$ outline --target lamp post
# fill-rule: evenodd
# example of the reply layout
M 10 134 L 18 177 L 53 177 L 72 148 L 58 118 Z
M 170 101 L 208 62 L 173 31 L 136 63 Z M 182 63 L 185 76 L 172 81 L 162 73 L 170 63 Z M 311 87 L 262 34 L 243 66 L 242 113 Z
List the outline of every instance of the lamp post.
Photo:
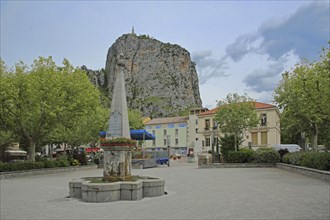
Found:
M 167 135 L 167 142 L 166 140 L 168 152 L 168 167 L 170 167 L 170 135 Z

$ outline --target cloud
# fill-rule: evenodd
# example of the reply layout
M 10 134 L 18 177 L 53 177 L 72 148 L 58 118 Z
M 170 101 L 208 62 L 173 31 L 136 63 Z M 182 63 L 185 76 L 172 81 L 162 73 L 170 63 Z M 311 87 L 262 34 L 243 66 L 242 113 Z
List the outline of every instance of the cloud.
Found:
M 238 37 L 233 44 L 227 46 L 226 51 L 227 55 L 232 58 L 235 62 L 240 61 L 243 57 L 249 53 L 256 53 L 267 54 L 269 58 L 275 60 L 279 58 L 284 54 L 292 50 L 301 58 L 306 58 L 310 60 L 318 59 L 318 54 L 322 47 L 326 46 L 329 40 L 329 34 L 330 26 L 329 21 L 330 17 L 329 12 L 329 4 L 322 2 L 314 2 L 312 3 L 301 7 L 292 15 L 285 19 L 274 21 L 268 21 L 261 26 L 256 33 L 245 34 Z M 253 45 L 259 40 L 261 42 L 257 45 Z
M 226 55 L 231 58 L 234 62 L 238 62 L 242 60 L 244 56 L 257 54 L 261 57 L 266 57 L 266 68 L 261 69 L 257 69 L 248 74 L 243 80 L 250 91 L 267 94 L 273 91 L 281 77 L 280 73 L 287 68 L 287 64 L 292 61 L 298 61 L 306 58 L 311 61 L 317 59 L 322 47 L 326 46 L 329 39 L 329 21 L 330 17 L 329 10 L 329 4 L 322 2 L 316 2 L 302 6 L 293 14 L 284 19 L 280 19 L 268 21 L 261 26 L 257 32 L 245 34 L 238 37 L 233 44 L 226 47 Z
M 196 66 L 199 77 L 200 84 L 203 84 L 208 80 L 212 78 L 219 77 L 224 77 L 229 76 L 224 72 L 227 68 L 226 63 L 226 57 L 222 57 L 221 59 L 217 59 L 212 56 L 212 51 L 208 50 L 209 51 L 201 51 L 193 53 L 192 58 L 193 61 L 197 64 Z
M 253 44 L 259 37 L 259 35 L 255 33 L 249 33 L 251 34 L 247 34 L 239 36 L 234 43 L 226 47 L 226 54 L 236 62 L 241 60 L 245 55 L 251 52 L 255 52 L 258 50 L 257 49 Z
M 273 91 L 276 86 L 276 84 L 280 78 L 280 74 L 284 69 L 284 65 L 277 62 L 272 64 L 271 64 L 265 69 L 259 69 L 255 70 L 246 76 L 243 81 L 247 86 L 247 87 L 256 92 L 268 92 Z

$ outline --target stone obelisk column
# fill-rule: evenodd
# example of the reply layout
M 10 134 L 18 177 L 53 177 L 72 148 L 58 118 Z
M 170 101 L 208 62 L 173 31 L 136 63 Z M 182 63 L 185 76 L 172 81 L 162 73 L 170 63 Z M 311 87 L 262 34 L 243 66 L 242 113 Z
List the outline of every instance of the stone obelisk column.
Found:
M 119 70 L 116 76 L 111 106 L 111 110 L 106 137 L 106 139 L 123 138 L 131 139 L 130 134 L 129 126 L 127 105 L 126 96 L 124 75 L 123 71 L 124 67 L 124 55 L 120 54 L 117 65 Z M 104 153 L 104 162 L 103 179 L 109 181 L 116 181 L 127 180 L 131 175 L 132 158 L 131 153 L 131 148 L 120 143 L 110 146 L 102 146 Z

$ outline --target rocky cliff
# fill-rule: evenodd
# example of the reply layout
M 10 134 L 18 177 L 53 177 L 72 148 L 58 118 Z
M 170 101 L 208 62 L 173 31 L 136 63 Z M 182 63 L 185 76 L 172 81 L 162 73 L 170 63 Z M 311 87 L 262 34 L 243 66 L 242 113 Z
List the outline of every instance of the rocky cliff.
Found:
M 200 98 L 198 78 L 194 62 L 192 62 L 189 52 L 185 49 L 175 44 L 164 43 L 145 35 L 138 36 L 134 33 L 130 34 L 125 34 L 117 39 L 115 43 L 109 48 L 104 72 L 98 71 L 91 73 L 90 78 L 94 75 L 98 75 L 93 79 L 100 86 L 106 86 L 109 96 L 112 97 L 112 92 L 116 75 L 118 71 L 117 60 L 119 54 L 124 54 L 125 58 L 125 66 L 124 71 L 126 86 L 128 107 L 134 109 L 140 109 L 144 116 L 159 117 L 174 115 L 183 110 L 190 107 L 202 107 L 202 103 Z

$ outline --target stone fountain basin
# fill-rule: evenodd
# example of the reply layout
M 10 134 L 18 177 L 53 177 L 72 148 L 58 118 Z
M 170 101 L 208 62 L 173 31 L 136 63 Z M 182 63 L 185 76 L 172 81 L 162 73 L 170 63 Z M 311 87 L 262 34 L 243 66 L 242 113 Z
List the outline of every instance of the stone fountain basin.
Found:
M 145 176 L 137 176 L 137 181 L 126 181 L 110 182 L 94 183 L 91 181 L 91 177 L 85 178 L 76 179 L 69 182 L 70 197 L 79 199 L 85 202 L 98 203 L 119 201 L 120 200 L 140 200 L 146 197 L 155 197 L 164 195 L 165 180 L 158 178 L 151 177 Z M 102 178 L 100 177 L 94 177 L 97 178 Z

